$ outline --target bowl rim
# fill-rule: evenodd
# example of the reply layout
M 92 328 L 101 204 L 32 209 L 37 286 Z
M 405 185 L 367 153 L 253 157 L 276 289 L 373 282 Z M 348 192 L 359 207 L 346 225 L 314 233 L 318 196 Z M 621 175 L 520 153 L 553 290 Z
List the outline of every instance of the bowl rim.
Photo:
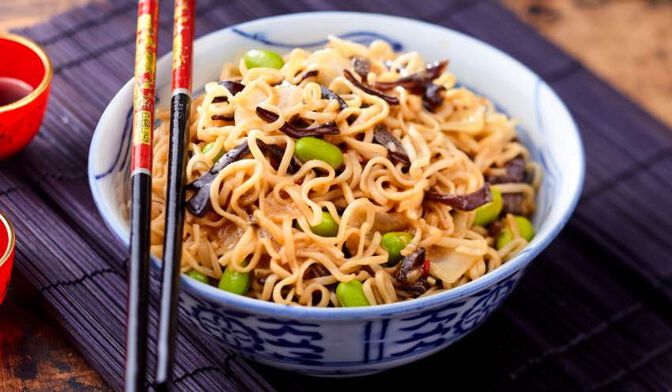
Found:
M 196 41 L 205 40 L 223 32 L 250 27 L 260 23 L 285 19 L 348 17 L 383 19 L 420 25 L 424 28 L 434 29 L 443 32 L 447 31 L 475 44 L 484 45 L 520 68 L 520 70 L 536 78 L 537 82 L 546 86 L 551 97 L 555 99 L 559 108 L 568 121 L 567 137 L 576 148 L 578 171 L 567 207 L 561 214 L 556 224 L 550 227 L 544 235 L 535 237 L 524 250 L 498 268 L 476 279 L 458 287 L 439 293 L 406 301 L 366 307 L 344 308 L 322 308 L 285 305 L 230 293 L 181 275 L 181 287 L 191 294 L 205 299 L 217 304 L 224 304 L 246 312 L 261 315 L 270 315 L 305 320 L 326 320 L 343 321 L 357 319 L 375 319 L 425 308 L 430 308 L 455 301 L 487 289 L 523 269 L 555 238 L 566 224 L 576 207 L 583 187 L 585 176 L 585 154 L 579 131 L 573 116 L 555 91 L 527 66 L 507 53 L 488 43 L 466 34 L 449 28 L 419 20 L 391 15 L 374 13 L 339 11 L 319 11 L 285 14 L 255 19 L 214 31 L 201 37 Z M 103 113 L 94 132 L 89 151 L 88 178 L 94 201 L 106 225 L 127 247 L 129 243 L 128 234 L 109 219 L 107 210 L 97 188 L 93 165 L 95 152 L 101 133 L 99 129 L 109 122 L 111 107 L 134 84 L 131 78 L 114 96 Z M 152 255 L 152 263 L 155 268 L 160 268 L 161 262 Z M 159 62 L 171 56 L 171 51 L 160 57 Z

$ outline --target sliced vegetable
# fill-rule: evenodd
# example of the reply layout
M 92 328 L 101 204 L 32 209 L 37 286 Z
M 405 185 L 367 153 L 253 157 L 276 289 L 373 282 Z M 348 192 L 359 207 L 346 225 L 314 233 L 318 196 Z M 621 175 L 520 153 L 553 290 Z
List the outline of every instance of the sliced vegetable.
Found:
M 232 268 L 227 267 L 222 275 L 218 285 L 219 289 L 236 294 L 244 295 L 248 292 L 250 285 L 250 273 L 245 273 L 237 271 Z
M 491 201 L 492 199 L 492 195 L 489 184 L 486 184 L 478 190 L 472 193 L 460 195 L 441 194 L 432 190 L 425 192 L 425 199 L 436 201 L 446 204 L 458 210 L 467 211 L 473 210 Z
M 337 146 L 326 141 L 315 137 L 302 137 L 296 141 L 294 153 L 300 161 L 305 162 L 312 160 L 320 160 L 327 163 L 335 169 L 340 168 L 344 162 L 343 153 Z
M 382 99 L 386 102 L 391 105 L 398 105 L 400 100 L 396 97 L 384 94 L 384 93 L 373 88 L 361 82 L 349 71 L 350 70 L 345 69 L 343 70 L 345 78 L 358 88 L 368 94 L 376 96 Z
M 429 267 L 429 271 L 431 275 L 439 279 L 445 283 L 452 284 L 462 277 L 474 264 L 479 258 L 479 256 L 466 255 L 452 250 L 439 255 L 433 255 L 432 260 Z
M 354 307 L 369 306 L 369 303 L 364 293 L 362 283 L 359 281 L 354 279 L 348 282 L 340 282 L 336 289 L 336 293 L 340 306 L 345 307 Z
M 329 212 L 323 211 L 321 221 L 317 225 L 311 226 L 311 231 L 315 234 L 324 237 L 334 237 L 338 234 L 339 226 L 330 214 Z
M 485 226 L 494 221 L 498 218 L 502 210 L 503 202 L 502 195 L 500 191 L 495 187 L 491 187 L 492 201 L 481 206 L 476 209 L 476 213 L 475 217 L 474 224 L 478 226 Z
M 377 124 L 374 129 L 374 133 L 373 140 L 374 142 L 383 146 L 388 150 L 390 160 L 394 163 L 401 163 L 404 165 L 410 165 L 410 160 L 399 141 L 392 135 L 384 124 Z
M 280 128 L 280 131 L 291 137 L 298 139 L 303 137 L 312 136 L 335 135 L 341 132 L 334 121 L 305 128 L 299 127 L 289 122 L 285 122 Z M 279 117 L 279 115 L 263 108 L 257 106 L 256 110 L 256 114 L 263 120 L 269 123 L 276 121 Z
M 284 65 L 284 61 L 281 56 L 277 53 L 270 50 L 264 49 L 250 49 L 243 55 L 243 59 L 248 69 L 257 68 L 271 68 L 280 69 Z
M 396 265 L 402 258 L 401 251 L 413 240 L 413 235 L 406 232 L 389 232 L 382 235 L 381 245 L 388 253 L 388 261 L 387 265 L 390 266 Z
M 208 277 L 200 272 L 195 270 L 192 270 L 187 273 L 187 277 L 188 276 L 193 279 L 201 282 L 206 284 L 210 284 L 209 279 Z
M 514 219 L 519 233 L 522 238 L 529 242 L 533 238 L 535 233 L 534 228 L 532 224 L 527 218 L 520 216 L 515 216 Z M 497 240 L 497 249 L 501 249 L 511 242 L 514 238 L 513 232 L 509 227 L 505 227 L 501 232 Z

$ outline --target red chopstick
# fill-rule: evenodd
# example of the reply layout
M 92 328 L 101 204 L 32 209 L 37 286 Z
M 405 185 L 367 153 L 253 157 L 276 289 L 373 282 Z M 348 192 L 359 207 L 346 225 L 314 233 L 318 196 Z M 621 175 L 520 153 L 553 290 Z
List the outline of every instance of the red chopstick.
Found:
M 176 320 L 183 235 L 185 198 L 186 164 L 187 156 L 186 151 L 189 135 L 189 118 L 191 99 L 192 49 L 194 33 L 194 16 L 195 0 L 175 0 L 173 35 L 172 86 L 168 174 L 166 197 L 164 251 L 162 267 L 159 331 L 157 346 L 157 362 L 156 381 L 158 390 L 168 390 L 171 376 L 175 348 Z
M 144 391 L 146 374 L 149 279 L 151 203 L 152 153 L 154 114 L 158 12 L 158 0 L 139 0 L 136 39 L 135 77 L 134 82 L 134 103 L 131 161 L 131 214 L 130 259 L 128 283 L 128 300 L 125 383 L 125 391 Z

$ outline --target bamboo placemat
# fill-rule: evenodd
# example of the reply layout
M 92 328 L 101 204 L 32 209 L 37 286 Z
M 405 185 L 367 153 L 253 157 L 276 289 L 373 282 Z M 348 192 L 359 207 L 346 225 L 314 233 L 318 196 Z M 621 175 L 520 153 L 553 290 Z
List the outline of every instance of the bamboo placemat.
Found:
M 518 289 L 482 328 L 437 355 L 394 371 L 357 379 L 326 380 L 304 377 L 251 364 L 221 350 L 204 344 L 196 332 L 183 327 L 180 332 L 175 384 L 184 390 L 355 389 L 391 389 L 410 381 L 418 387 L 437 385 L 459 389 L 662 390 L 672 388 L 672 183 L 672 132 L 586 70 L 583 66 L 535 33 L 494 1 L 438 0 L 392 2 L 384 0 L 303 0 L 270 2 L 261 0 L 199 0 L 197 16 L 197 35 L 259 17 L 300 11 L 336 9 L 398 14 L 457 29 L 502 48 L 541 75 L 564 99 L 580 126 L 587 153 L 586 187 L 575 216 L 557 240 L 530 267 Z M 41 43 L 53 59 L 55 74 L 49 106 L 41 132 L 25 152 L 0 164 L 0 208 L 16 225 L 18 241 L 16 269 L 38 288 L 81 353 L 115 390 L 122 388 L 126 251 L 105 227 L 92 202 L 86 179 L 88 145 L 98 118 L 116 91 L 131 77 L 134 46 L 135 2 L 125 0 L 83 7 L 19 32 Z M 162 2 L 159 51 L 164 54 L 170 49 L 171 2 Z M 151 321 L 156 321 L 154 297 Z M 156 270 L 152 289 L 157 293 Z

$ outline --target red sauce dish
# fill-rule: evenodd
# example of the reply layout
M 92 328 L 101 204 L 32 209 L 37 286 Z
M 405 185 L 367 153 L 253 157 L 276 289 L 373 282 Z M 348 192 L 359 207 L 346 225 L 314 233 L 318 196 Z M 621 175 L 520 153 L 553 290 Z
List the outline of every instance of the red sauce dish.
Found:
M 0 214 L 0 305 L 3 301 L 9 284 L 13 262 L 15 245 L 15 236 L 13 228 L 10 222 L 4 215 Z
M 39 129 L 46 108 L 53 71 L 51 63 L 46 53 L 34 42 L 22 37 L 11 34 L 0 34 L 0 51 L 3 59 L 0 63 L 0 159 L 5 158 L 23 149 L 32 139 Z

